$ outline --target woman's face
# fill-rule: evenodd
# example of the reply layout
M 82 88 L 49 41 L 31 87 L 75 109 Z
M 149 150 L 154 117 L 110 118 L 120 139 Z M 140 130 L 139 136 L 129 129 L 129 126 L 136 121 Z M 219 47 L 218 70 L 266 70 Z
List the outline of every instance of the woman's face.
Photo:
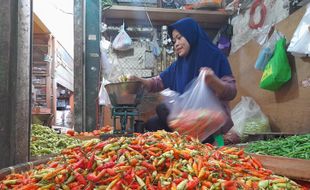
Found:
M 177 30 L 173 30 L 172 35 L 173 40 L 174 44 L 174 48 L 178 56 L 183 57 L 184 57 L 189 53 L 190 47 L 189 43 L 188 42 L 185 37 L 182 36 Z

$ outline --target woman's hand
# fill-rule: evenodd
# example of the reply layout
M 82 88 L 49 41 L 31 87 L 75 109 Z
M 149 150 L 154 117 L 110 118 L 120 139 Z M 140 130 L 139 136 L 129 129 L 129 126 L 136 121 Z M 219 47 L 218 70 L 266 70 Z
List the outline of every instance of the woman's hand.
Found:
M 200 72 L 204 72 L 205 76 L 205 81 L 207 85 L 209 85 L 217 78 L 218 78 L 214 73 L 214 71 L 210 68 L 206 67 L 202 67 L 200 70 Z
M 134 75 L 128 75 L 127 77 L 128 81 L 142 81 L 142 78 L 140 78 Z
M 142 82 L 145 88 L 149 91 L 151 87 L 150 81 L 148 79 L 144 79 L 133 75 L 129 75 L 127 76 L 128 80 L 129 81 L 138 81 Z
M 217 77 L 212 69 L 207 67 L 204 67 L 200 69 L 200 72 L 204 72 L 205 76 L 205 81 L 208 86 L 213 90 L 214 90 L 217 96 L 220 96 L 223 92 L 225 88 L 225 85 L 223 81 Z

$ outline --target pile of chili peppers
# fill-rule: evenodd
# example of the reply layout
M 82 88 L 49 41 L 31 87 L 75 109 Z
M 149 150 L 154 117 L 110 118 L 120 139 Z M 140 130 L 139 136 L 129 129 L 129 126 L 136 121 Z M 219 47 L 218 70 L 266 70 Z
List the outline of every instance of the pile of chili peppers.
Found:
M 98 139 L 94 139 L 77 146 L 75 145 L 63 150 L 61 154 L 46 164 L 37 166 L 35 169 L 19 174 L 9 174 L 4 180 L 0 181 L 0 189 L 16 189 L 20 190 L 35 189 L 49 189 L 78 190 L 83 189 L 88 190 L 92 189 L 99 190 L 103 189 L 108 190 L 134 190 L 138 189 L 153 190 L 164 190 L 168 189 L 177 190 L 205 189 L 214 190 L 263 189 L 295 189 L 293 190 L 306 189 L 287 178 L 273 175 L 271 171 L 263 168 L 260 162 L 248 155 L 244 154 L 243 150 L 235 147 L 225 147 L 217 148 L 209 144 L 202 144 L 188 136 L 181 136 L 177 133 L 169 133 L 161 131 L 151 133 L 139 134 L 131 138 L 126 137 L 114 138 L 104 141 Z

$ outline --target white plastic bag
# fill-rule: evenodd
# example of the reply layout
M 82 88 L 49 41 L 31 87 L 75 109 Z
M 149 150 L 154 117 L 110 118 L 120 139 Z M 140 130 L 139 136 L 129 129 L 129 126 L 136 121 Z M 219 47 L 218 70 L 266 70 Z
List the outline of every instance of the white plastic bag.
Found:
M 126 32 L 125 29 L 125 27 L 124 22 L 123 24 L 120 28 L 119 34 L 116 36 L 112 44 L 113 49 L 121 51 L 124 51 L 132 48 L 132 40 Z
M 206 85 L 205 80 L 205 72 L 201 72 L 198 77 L 198 78 L 193 81 L 188 89 L 182 95 L 177 97 L 171 108 L 169 117 L 168 118 L 170 128 L 174 131 L 176 131 L 183 135 L 189 135 L 202 141 L 207 138 L 223 126 L 226 122 L 227 116 L 223 108 L 221 103 L 215 95 L 213 91 Z
M 101 52 L 100 61 L 102 66 L 102 70 L 103 76 L 107 78 L 107 77 L 112 71 L 113 65 L 109 59 L 108 56 L 108 50 L 110 46 L 111 43 L 103 38 L 100 42 L 100 54 Z
M 168 88 L 160 92 L 160 94 L 163 98 L 163 102 L 167 107 L 169 110 L 169 112 L 174 103 L 177 98 L 178 100 L 179 95 L 180 95 L 179 93 Z
M 104 105 L 106 106 L 111 105 L 111 104 L 107 91 L 105 87 L 105 85 L 109 84 L 110 82 L 106 80 L 103 77 L 101 85 L 99 92 L 99 105 Z
M 287 50 L 288 51 L 297 56 L 306 56 L 310 54 L 310 33 L 309 29 L 310 25 L 310 4 L 308 4 L 307 9 L 297 28 L 294 33 L 293 38 L 292 36 L 291 42 Z
M 153 35 L 153 40 L 152 38 L 151 46 L 152 52 L 155 57 L 158 57 L 160 55 L 161 51 L 161 50 L 158 44 L 157 39 L 158 39 L 157 36 L 156 30 Z
M 231 130 L 237 133 L 237 134 L 241 139 L 242 143 L 246 141 L 249 133 L 255 133 L 270 132 L 269 120 L 268 119 L 261 110 L 259 106 L 254 100 L 254 99 L 250 97 L 246 97 L 242 96 L 240 102 L 235 106 L 231 112 L 232 119 L 234 124 L 233 128 Z

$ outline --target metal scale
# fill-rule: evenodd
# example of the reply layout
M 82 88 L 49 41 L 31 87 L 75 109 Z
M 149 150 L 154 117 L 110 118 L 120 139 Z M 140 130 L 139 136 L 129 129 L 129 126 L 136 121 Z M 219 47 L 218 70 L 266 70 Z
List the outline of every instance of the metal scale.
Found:
M 144 94 L 144 88 L 142 82 L 136 81 L 129 81 L 131 82 L 126 82 L 112 83 L 105 85 L 108 94 L 112 105 L 111 111 L 113 120 L 113 134 L 105 134 L 101 136 L 101 139 L 106 139 L 110 137 L 125 136 L 133 136 L 133 132 L 142 132 L 139 120 L 135 121 L 135 119 L 139 117 L 140 113 L 137 107 L 140 104 Z M 118 118 L 120 121 L 120 129 L 116 127 Z M 127 126 L 129 120 L 129 128 Z

